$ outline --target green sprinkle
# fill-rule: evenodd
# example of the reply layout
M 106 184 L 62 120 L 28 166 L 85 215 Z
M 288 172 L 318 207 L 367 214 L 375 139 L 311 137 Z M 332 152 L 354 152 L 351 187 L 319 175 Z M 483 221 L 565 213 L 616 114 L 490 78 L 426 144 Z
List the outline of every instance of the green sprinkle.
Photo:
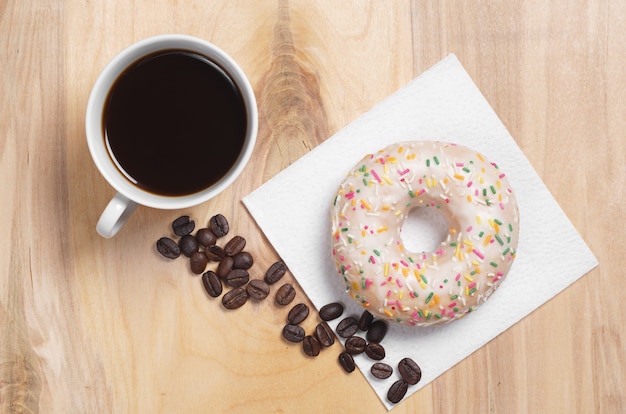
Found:
M 349 228 L 345 227 L 341 229 L 342 232 L 346 232 L 349 231 Z
M 487 198 L 485 201 L 487 206 L 490 206 L 491 204 L 489 200 Z
M 461 282 L 459 281 L 457 281 L 457 286 L 461 286 Z
M 352 237 L 348 237 L 348 242 L 351 244 L 353 241 Z
M 508 247 L 503 251 L 502 255 L 506 255 L 510 250 L 510 248 Z
M 498 266 L 497 263 L 492 261 L 491 263 L 490 261 L 490 265 L 494 267 L 497 267 Z
M 454 306 L 453 310 L 455 313 L 459 311 L 459 308 L 455 307 Z
M 446 284 L 448 283 L 448 279 L 444 279 L 443 283 L 444 281 L 444 284 Z
M 418 310 L 418 315 L 423 318 L 424 316 L 422 310 L 420 310 L 422 309 Z
M 419 296 L 417 292 L 413 292 L 413 294 L 416 298 L 417 297 Z
M 425 304 L 428 304 L 432 298 L 434 294 L 434 292 L 430 292 L 430 293 L 426 299 L 425 302 Z
M 470 296 L 471 296 L 475 293 L 477 289 L 475 287 L 473 288 L 469 291 Z
M 457 242 L 454 242 L 450 243 L 450 246 L 455 247 L 457 246 Z
M 483 196 L 487 196 L 487 189 L 483 189 Z
M 502 246 L 504 243 L 503 241 L 498 234 L 495 234 L 495 237 L 499 244 Z
M 429 313 L 426 319 L 429 320 L 430 320 L 433 314 L 434 313 Z
M 365 174 L 364 172 L 364 176 L 367 177 L 370 175 L 367 171 Z
M 435 316 L 437 319 L 441 319 L 442 318 L 441 314 L 435 314 Z
M 356 193 L 360 193 L 361 189 L 360 188 L 356 190 Z
M 428 281 L 423 274 L 420 274 L 420 277 L 422 281 L 426 284 L 428 283 Z
M 364 272 L 364 270 L 363 269 L 359 269 L 359 274 L 363 274 Z
M 361 172 L 365 172 L 366 170 L 366 166 L 364 163 L 359 170 Z
M 426 162 L 426 166 L 429 167 L 430 167 L 430 159 L 427 159 Z
M 373 252 L 378 256 L 380 256 L 380 252 L 378 250 L 374 249 Z
M 450 300 L 454 300 L 458 298 L 458 295 L 454 295 L 450 297 Z
M 415 193 L 411 190 L 407 193 L 409 194 L 411 198 L 414 198 L 415 197 Z
M 333 204 L 335 207 L 339 196 L 337 195 L 334 200 Z
M 479 234 L 479 238 L 482 238 L 484 234 L 484 231 L 481 231 Z
M 341 265 L 340 270 L 341 270 L 341 274 L 344 275 L 345 275 L 345 266 L 343 265 Z
M 363 182 L 366 187 L 368 184 L 368 180 L 365 178 L 363 178 Z
M 435 155 L 433 158 L 436 164 L 439 165 L 439 161 L 437 157 Z
M 467 172 L 465 173 L 470 173 L 471 171 L 469 168 L 465 167 L 463 167 L 463 171 Z
M 362 277 L 362 288 L 365 289 L 366 289 L 367 285 L 366 287 L 366 281 L 364 277 Z
M 471 274 L 472 276 L 476 274 L 477 273 L 476 270 L 472 270 L 474 271 L 470 272 L 470 276 Z
M 495 221 L 493 222 L 499 225 L 502 225 L 503 224 L 500 220 L 496 219 L 492 220 Z
M 414 261 L 410 255 L 408 258 L 409 262 L 414 263 Z
M 508 227 L 510 231 L 513 231 L 513 227 L 511 223 L 509 223 Z
M 494 186 L 492 184 L 490 187 L 492 193 L 495 194 L 496 194 L 496 190 Z

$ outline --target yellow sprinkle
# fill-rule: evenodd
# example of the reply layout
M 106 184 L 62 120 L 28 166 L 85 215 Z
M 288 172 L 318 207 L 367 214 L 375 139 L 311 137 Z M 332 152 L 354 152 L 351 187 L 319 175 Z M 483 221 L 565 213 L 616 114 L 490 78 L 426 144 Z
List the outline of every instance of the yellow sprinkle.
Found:
M 383 175 L 382 177 L 384 181 L 391 185 L 393 185 L 393 183 L 391 179 L 387 175 Z
M 386 308 L 385 307 L 384 312 L 387 316 L 392 317 L 393 315 L 393 313 Z
M 466 274 L 462 276 L 465 277 L 463 278 L 470 282 L 473 282 L 473 278 L 470 278 L 472 277 Z
M 433 186 L 432 181 L 429 177 L 427 180 L 427 186 L 428 188 L 432 188 Z
M 386 231 L 389 229 L 385 226 L 380 227 L 378 230 L 377 228 L 377 233 L 381 233 Z
M 397 210 L 394 214 L 394 215 L 398 216 L 403 213 L 402 212 L 401 210 Z
M 423 312 L 425 317 L 427 318 L 429 316 L 431 312 L 428 310 L 424 310 L 424 312 Z
M 440 302 L 439 296 L 435 294 L 433 297 L 434 301 L 434 303 L 438 305 Z
M 385 211 L 391 210 L 390 209 L 391 207 L 387 205 L 383 205 L 385 206 L 382 206 L 382 210 Z
M 426 289 L 427 288 L 426 284 L 422 281 L 420 279 L 420 286 L 422 289 Z
M 384 266 L 384 276 L 387 277 L 389 273 L 389 263 L 385 263 Z
M 387 160 L 387 162 L 389 162 L 393 164 L 396 164 L 397 163 L 397 159 L 394 157 L 388 157 Z
M 402 271 L 404 277 L 407 277 L 409 272 L 410 271 L 406 268 L 403 268 Z
M 338 230 L 334 232 L 333 237 L 337 238 L 339 236 L 339 232 Z
M 499 189 L 501 189 L 501 184 L 500 180 L 497 180 L 496 183 L 496 187 Z
M 357 291 L 359 288 L 359 286 L 357 282 L 353 282 L 353 285 L 352 283 L 353 290 Z
M 468 296 L 469 296 L 469 289 L 467 286 L 465 289 L 465 295 Z
M 371 207 L 372 208 L 370 204 L 365 200 L 361 199 L 360 201 L 362 206 L 363 206 L 369 211 L 371 211 Z
M 502 201 L 502 194 L 500 194 L 502 193 L 498 194 L 498 201 Z
M 448 184 L 449 181 L 447 177 L 445 178 L 444 178 L 443 182 L 444 184 Z
M 471 247 L 473 247 L 473 243 L 471 241 L 467 240 L 463 240 L 463 243 L 468 246 Z
M 494 227 L 495 233 L 499 233 L 499 225 L 496 223 L 494 223 Z
M 453 178 L 454 176 L 454 178 L 459 180 L 463 180 L 466 178 L 462 175 L 458 174 L 454 174 Z
M 397 151 L 398 153 L 402 153 L 404 150 L 403 146 L 400 146 Z
M 479 274 L 481 273 L 481 268 L 478 266 L 476 266 L 475 269 L 476 273 Z
M 432 308 L 434 305 L 435 307 L 435 303 L 434 301 L 430 301 L 428 305 L 428 306 Z
M 398 295 L 398 299 L 400 300 L 404 297 L 403 296 L 404 291 L 402 290 L 401 290 Z
M 365 237 L 366 236 L 366 232 L 367 231 L 363 230 L 361 232 L 362 237 Z
M 477 223 L 480 224 L 481 224 L 481 220 L 480 216 L 476 216 L 475 218 Z
M 399 251 L 402 252 L 404 248 L 402 244 L 399 244 L 398 247 Z
M 491 227 L 494 228 L 494 224 L 495 224 L 492 219 L 488 219 L 488 222 Z
M 351 201 L 351 205 L 352 207 L 356 206 L 356 199 L 352 199 Z
M 485 161 L 483 157 L 480 153 L 478 153 L 476 154 L 478 159 L 483 162 Z
M 481 176 L 479 180 L 480 184 L 483 184 L 484 182 L 484 178 L 482 177 Z
M 488 234 L 485 238 L 484 242 L 483 240 L 483 245 L 486 246 L 488 245 L 491 239 L 491 234 Z
M 472 198 L 471 195 L 468 195 L 467 197 L 467 201 L 470 202 L 472 202 Z
M 456 229 L 454 228 L 450 228 L 449 231 L 450 234 L 456 234 Z
M 366 255 L 368 253 L 364 250 L 363 249 L 360 253 L 363 255 Z

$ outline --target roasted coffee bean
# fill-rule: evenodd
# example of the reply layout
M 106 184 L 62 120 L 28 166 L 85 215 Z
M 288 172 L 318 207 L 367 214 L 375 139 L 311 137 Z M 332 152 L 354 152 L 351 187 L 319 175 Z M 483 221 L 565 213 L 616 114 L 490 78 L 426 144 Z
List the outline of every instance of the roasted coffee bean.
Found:
M 222 303 L 225 308 L 230 310 L 239 308 L 245 304 L 248 300 L 248 296 L 246 290 L 240 287 L 238 287 L 224 294 L 222 298 Z
M 380 360 L 384 359 L 386 355 L 384 347 L 378 343 L 374 342 L 372 342 L 367 344 L 365 348 L 365 352 L 367 356 L 371 359 L 376 360 Z
M 209 226 L 214 235 L 218 238 L 225 236 L 229 231 L 229 224 L 226 218 L 222 214 L 218 214 L 210 218 Z
M 319 342 L 323 347 L 329 347 L 333 345 L 335 340 L 335 336 L 331 329 L 326 322 L 320 322 L 315 329 L 315 335 Z
M 294 287 L 290 284 L 286 283 L 281 286 L 277 291 L 275 297 L 277 303 L 283 306 L 287 305 L 292 302 L 295 297 L 296 293 Z
M 265 282 L 271 285 L 279 281 L 283 277 L 287 270 L 286 265 L 282 261 L 278 261 L 271 265 L 266 272 L 264 278 Z
M 237 288 L 243 286 L 248 283 L 249 279 L 249 274 L 246 270 L 240 269 L 233 269 L 226 275 L 225 279 L 225 283 L 229 286 Z
M 227 256 L 234 256 L 239 253 L 243 250 L 246 244 L 246 239 L 240 236 L 234 236 L 224 247 L 224 251 Z
M 194 236 L 187 234 L 180 239 L 178 244 L 180 248 L 181 253 L 185 255 L 186 257 L 190 257 L 193 253 L 198 251 L 199 244 Z
M 202 282 L 205 290 L 209 296 L 214 297 L 219 297 L 223 290 L 222 282 L 215 272 L 211 271 L 206 271 L 202 276 Z
M 216 245 L 212 245 L 207 247 L 205 254 L 209 260 L 216 262 L 218 262 L 222 260 L 225 256 L 225 254 L 222 247 Z
M 358 336 L 350 336 L 345 342 L 345 350 L 352 355 L 360 354 L 364 352 L 366 347 L 366 343 L 365 339 Z
M 385 337 L 387 330 L 387 325 L 385 321 L 381 320 L 375 320 L 370 326 L 367 332 L 366 337 L 368 342 L 374 342 L 378 343 L 382 342 L 383 338 Z
M 359 330 L 363 331 L 367 331 L 370 327 L 373 321 L 373 316 L 368 310 L 364 310 L 364 311 L 361 315 L 359 320 L 358 325 Z
M 184 215 L 180 217 L 173 221 L 172 228 L 175 234 L 179 236 L 189 235 L 195 228 L 195 222 L 189 219 L 189 216 Z
M 303 351 L 306 355 L 311 356 L 318 356 L 320 352 L 320 348 L 321 350 L 320 344 L 317 339 L 313 336 L 308 335 L 304 337 L 303 342 Z
M 201 252 L 194 252 L 190 257 L 190 265 L 191 271 L 195 274 L 201 274 L 204 272 L 208 262 L 207 258 L 205 254 Z
M 251 268 L 254 262 L 252 255 L 249 252 L 243 251 L 233 256 L 234 263 L 233 264 L 233 268 L 240 269 L 244 269 L 246 270 Z
M 387 395 L 387 399 L 394 404 L 400 402 L 405 396 L 408 389 L 408 383 L 403 380 L 398 380 L 394 382 L 388 391 Z
M 287 319 L 290 324 L 299 324 L 307 318 L 309 314 L 309 308 L 305 303 L 300 303 L 296 305 L 289 311 Z
M 341 316 L 344 310 L 343 304 L 337 302 L 334 303 L 330 303 L 323 306 L 319 311 L 319 315 L 322 320 L 327 321 L 333 320 Z
M 163 256 L 169 259 L 175 259 L 179 257 L 181 253 L 180 248 L 177 243 L 173 240 L 167 237 L 161 237 L 156 243 L 156 247 L 158 252 Z
M 216 237 L 209 228 L 202 228 L 197 231 L 195 236 L 199 244 L 205 247 L 206 248 L 207 247 L 215 244 L 217 239 Z
M 305 329 L 298 325 L 288 324 L 283 328 L 282 334 L 285 339 L 291 342 L 302 342 L 305 336 Z
M 415 361 L 408 357 L 402 359 L 398 364 L 398 370 L 403 380 L 412 385 L 416 384 L 420 381 L 422 373 L 420 368 Z
M 263 300 L 269 295 L 270 289 L 269 285 L 260 279 L 252 279 L 246 287 L 246 291 L 250 297 L 256 300 Z
M 346 352 L 342 352 L 341 354 L 340 352 L 338 359 L 340 364 L 346 373 L 350 373 L 354 371 L 355 369 L 355 363 L 353 358 L 350 354 Z
M 343 338 L 348 338 L 355 334 L 358 328 L 358 321 L 353 317 L 346 317 L 338 324 L 336 328 L 336 332 Z
M 219 262 L 217 269 L 216 268 L 216 273 L 219 277 L 224 278 L 228 275 L 233 268 L 234 263 L 234 259 L 232 257 L 226 256 Z
M 370 371 L 374 377 L 380 379 L 384 379 L 388 378 L 392 375 L 393 371 L 393 368 L 389 365 L 385 363 L 374 363 L 371 367 Z

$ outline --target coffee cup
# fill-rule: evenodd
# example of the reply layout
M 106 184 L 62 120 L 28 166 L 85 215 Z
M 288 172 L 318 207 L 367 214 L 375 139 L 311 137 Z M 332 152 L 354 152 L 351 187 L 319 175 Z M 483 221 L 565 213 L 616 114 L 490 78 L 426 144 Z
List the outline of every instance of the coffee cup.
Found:
M 108 239 L 116 234 L 139 205 L 160 209 L 182 209 L 206 202 L 220 193 L 236 180 L 249 160 L 255 145 L 258 127 L 258 114 L 254 92 L 245 74 L 235 61 L 221 49 L 207 41 L 187 35 L 166 34 L 140 40 L 120 52 L 106 65 L 93 86 L 86 109 L 86 138 L 91 155 L 100 173 L 117 192 L 105 208 L 96 226 L 97 233 Z

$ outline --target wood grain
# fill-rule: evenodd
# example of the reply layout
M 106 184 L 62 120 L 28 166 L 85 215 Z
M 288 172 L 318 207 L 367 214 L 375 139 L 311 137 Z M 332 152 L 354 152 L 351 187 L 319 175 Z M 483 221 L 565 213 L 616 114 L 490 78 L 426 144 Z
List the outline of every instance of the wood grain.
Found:
M 279 337 L 288 310 L 268 300 L 228 312 L 206 294 L 184 260 L 169 261 L 157 255 L 153 242 L 170 232 L 169 223 L 180 214 L 189 214 L 202 226 L 218 211 L 231 219 L 232 233 L 244 235 L 255 258 L 252 277 L 259 277 L 278 256 L 239 200 L 449 53 L 455 53 L 600 261 L 600 266 L 396 408 L 393 412 L 589 412 L 614 413 L 626 411 L 624 324 L 617 288 L 624 268 L 626 160 L 626 71 L 626 3 L 618 1 L 564 0 L 559 2 L 453 1 L 335 2 L 331 1 L 245 0 L 216 2 L 161 0 L 106 1 L 50 0 L 35 2 L 0 1 L 0 179 L 3 191 L 0 209 L 4 232 L 0 248 L 0 412 L 34 413 L 345 412 L 386 412 L 361 374 L 344 375 L 337 364 L 338 344 L 313 360 Z M 259 107 L 259 139 L 253 158 L 237 183 L 212 201 L 182 211 L 161 211 L 140 207 L 118 236 L 106 241 L 95 234 L 95 221 L 114 192 L 93 166 L 84 137 L 84 113 L 89 91 L 102 67 L 123 47 L 148 35 L 179 32 L 198 36 L 220 45 L 240 63 L 254 87 Z M 299 286 L 297 300 L 309 303 Z M 316 323 L 311 318 L 303 324 L 310 331 Z M 290 273 L 285 280 L 297 284 Z

